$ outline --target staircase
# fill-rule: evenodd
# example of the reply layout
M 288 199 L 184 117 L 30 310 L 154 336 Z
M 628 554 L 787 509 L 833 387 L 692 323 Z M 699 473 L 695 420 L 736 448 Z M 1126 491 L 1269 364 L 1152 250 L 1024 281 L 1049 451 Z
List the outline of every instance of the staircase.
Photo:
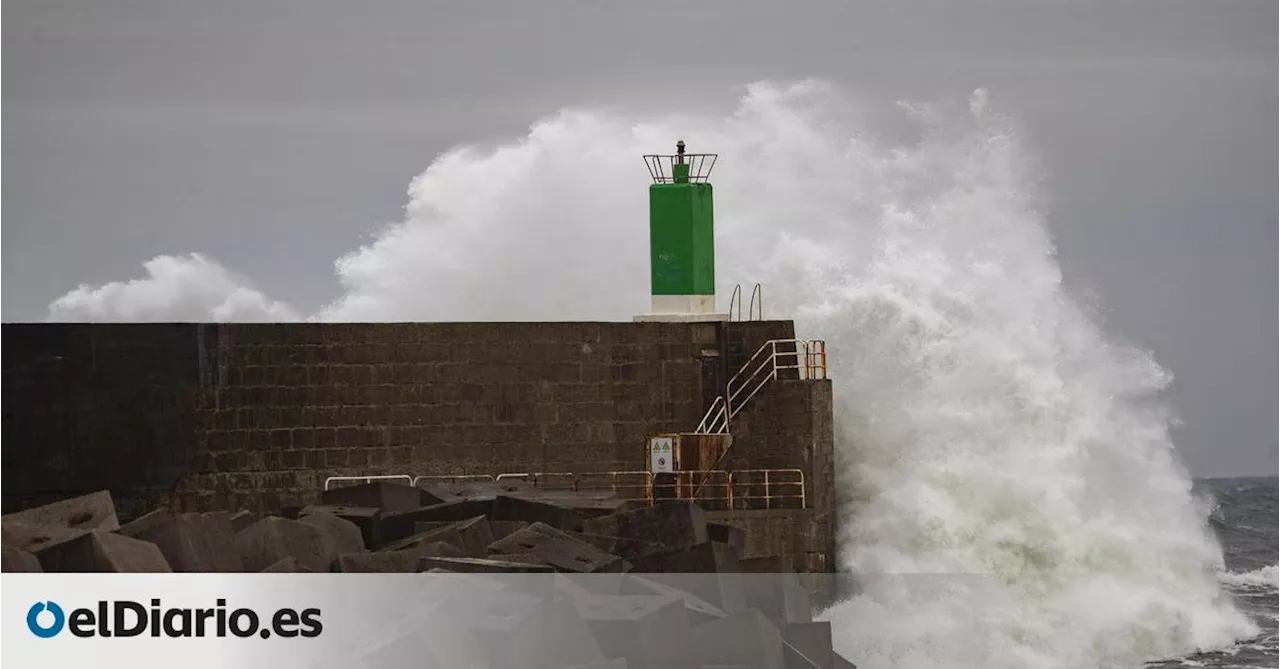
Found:
M 722 394 L 715 399 L 703 417 L 695 433 L 700 434 L 727 434 L 732 420 L 773 379 L 826 379 L 826 357 L 825 340 L 777 339 L 767 341 L 741 366 L 740 371 L 729 380 Z M 727 348 L 728 362 L 732 364 L 742 357 L 742 342 L 729 341 Z

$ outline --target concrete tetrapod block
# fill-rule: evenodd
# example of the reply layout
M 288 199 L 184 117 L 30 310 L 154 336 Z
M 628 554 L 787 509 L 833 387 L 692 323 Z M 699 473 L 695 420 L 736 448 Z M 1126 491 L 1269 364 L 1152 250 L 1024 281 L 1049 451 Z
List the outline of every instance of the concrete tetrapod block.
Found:
M 321 504 L 328 505 L 380 508 L 385 514 L 400 512 L 440 503 L 442 500 L 422 489 L 403 484 L 384 481 L 375 481 L 367 483 L 330 489 L 321 493 Z
M 312 570 L 300 565 L 294 557 L 290 556 L 280 560 L 273 564 L 261 570 L 261 573 L 312 573 Z
M 153 513 L 148 514 L 121 528 L 121 533 L 155 544 L 164 555 L 174 572 L 241 572 L 244 568 L 231 524 L 229 514 L 210 514 L 188 513 L 174 515 Z
M 500 495 L 495 498 L 490 516 L 496 521 L 522 521 L 532 523 L 541 522 L 557 529 L 571 531 L 581 531 L 583 524 L 583 517 L 571 509 L 547 502 L 513 496 Z
M 550 601 L 517 593 L 497 593 L 482 610 L 470 616 L 468 621 L 473 640 L 487 665 L 495 668 L 504 667 L 512 669 L 555 669 L 606 660 L 585 622 L 571 603 L 564 601 Z
M 117 573 L 172 573 L 171 567 L 158 547 L 152 543 L 108 532 L 96 531 L 90 534 L 94 552 L 94 560 L 99 570 Z
M 609 657 L 624 658 L 629 666 L 638 669 L 663 669 L 674 666 L 682 666 L 689 655 L 690 618 L 682 600 L 674 596 L 650 595 L 612 596 L 588 594 L 578 594 L 570 598 L 580 615 L 584 619 L 604 654 Z
M 784 640 L 783 644 L 784 658 L 784 664 L 787 669 L 819 669 L 818 663 L 810 658 L 794 646 Z
M 748 610 L 722 619 L 702 624 L 694 628 L 691 633 L 691 654 L 694 660 L 704 665 L 738 665 L 763 669 L 786 669 L 786 661 L 783 641 L 779 630 L 759 612 L 754 610 Z
M 462 626 L 466 630 L 459 635 L 462 640 L 455 652 L 469 657 L 454 657 L 459 666 L 486 666 L 494 669 L 518 666 L 512 642 L 522 627 L 533 627 L 533 622 L 545 603 L 541 598 L 522 593 L 508 591 L 497 593 L 472 592 L 467 599 L 451 601 L 453 617 L 451 622 Z M 534 658 L 520 658 L 526 665 L 534 665 Z
M 669 549 L 665 545 L 653 542 L 619 537 L 570 532 L 569 535 L 578 540 L 588 543 L 605 552 L 630 560 L 653 553 L 661 552 Z
M 660 595 L 674 597 L 683 602 L 691 625 L 695 627 L 699 625 L 726 617 L 727 613 L 717 606 L 690 592 L 653 579 L 653 575 L 638 576 L 633 574 L 625 574 L 619 589 L 619 595 Z
M 236 544 L 247 571 L 258 572 L 286 557 L 293 556 L 302 566 L 317 572 L 328 572 L 335 558 L 329 541 L 322 530 L 312 525 L 280 517 L 273 516 L 262 519 L 236 535 Z
M 362 573 L 413 573 L 422 571 L 420 561 L 422 557 L 464 557 L 461 550 L 451 544 L 443 542 L 435 542 L 417 545 L 409 549 L 394 551 L 358 553 L 339 555 L 335 566 L 339 572 Z
M 829 621 L 817 622 L 787 623 L 780 626 L 784 641 L 792 648 L 819 669 L 833 669 L 833 662 L 832 629 Z
M 737 558 L 733 549 L 726 544 L 709 541 L 697 545 L 674 549 L 637 558 L 633 563 L 633 572 L 649 574 L 649 578 L 687 591 L 715 605 L 727 613 L 736 613 L 747 609 L 747 601 L 743 575 L 739 573 Z
M 448 522 L 455 523 L 481 516 L 489 516 L 495 502 L 483 500 L 457 500 L 400 512 L 383 515 L 380 527 L 380 544 L 374 548 L 412 536 L 417 522 Z
M 171 521 L 174 516 L 167 509 L 155 509 L 119 527 L 116 533 L 138 539 L 141 534 Z
M 417 533 L 386 544 L 380 548 L 378 552 L 396 552 L 414 548 L 421 545 L 438 542 L 443 542 L 451 544 L 458 548 L 459 552 L 465 555 L 467 553 L 462 548 L 463 541 L 461 535 L 451 522 L 441 527 L 427 531 Z
M 589 519 L 583 525 L 582 532 L 589 534 L 611 536 L 658 543 L 674 548 L 694 545 L 708 541 L 707 524 L 704 511 L 693 502 L 683 501 L 661 504 Z
M 556 592 L 563 592 L 566 596 L 573 597 L 579 594 L 590 595 L 606 595 L 615 596 L 620 594 L 626 573 L 594 573 L 590 574 L 562 573 L 557 574 L 553 584 Z
M 523 521 L 501 521 L 489 520 L 489 526 L 494 540 L 498 540 L 510 535 L 517 531 L 528 527 L 530 523 Z
M 422 486 L 423 490 L 435 498 L 445 502 L 462 500 L 493 501 L 500 494 L 533 494 L 537 493 L 537 488 L 526 481 L 512 480 L 505 480 L 501 482 L 481 481 L 436 484 Z
M 712 541 L 706 541 L 698 544 L 673 548 L 639 557 L 633 560 L 634 571 L 641 573 L 672 573 L 689 574 L 740 573 L 739 562 L 734 551 L 728 544 Z
M 572 511 L 581 518 L 590 518 L 613 514 L 622 511 L 627 501 L 616 498 L 611 492 L 600 495 L 587 492 L 578 492 L 551 490 L 545 492 L 512 494 L 508 496 L 546 504 Z
M 748 607 L 759 610 L 768 618 L 778 623 L 812 623 L 812 596 L 801 582 L 799 575 L 792 571 L 787 561 L 779 556 L 740 561 L 740 568 L 748 574 L 744 575 Z
M 124 573 L 172 573 L 171 568 L 158 548 L 152 543 L 109 532 L 95 531 L 81 534 L 70 540 L 50 545 L 38 554 L 44 572 L 78 573 L 99 572 Z
M 415 523 L 416 533 L 401 539 L 386 544 L 379 550 L 386 551 L 399 551 L 421 544 L 441 541 L 453 544 L 465 555 L 472 557 L 484 557 L 487 547 L 493 540 L 486 517 L 478 516 L 473 518 L 459 522 L 442 523 L 438 522 L 425 522 Z
M 531 553 L 514 553 L 512 554 L 488 555 L 485 559 L 493 560 L 501 562 L 543 566 L 550 567 L 552 571 L 556 571 L 554 567 L 546 563 L 539 555 Z
M 321 513 L 313 513 L 300 517 L 299 522 L 312 525 L 322 530 L 330 544 L 330 550 L 333 555 L 362 552 L 366 550 L 363 536 L 360 528 L 351 522 L 333 515 Z
M 381 521 L 383 514 L 382 510 L 374 507 L 366 507 L 339 505 L 314 505 L 303 508 L 298 519 L 311 515 L 327 514 L 352 523 L 359 528 L 364 546 L 371 550 L 381 545 Z
M 229 518 L 232 528 L 233 533 L 237 533 L 260 520 L 262 515 L 247 510 L 243 510 L 232 513 Z
M 568 534 L 543 523 L 538 522 L 488 546 L 488 553 L 496 555 L 525 554 L 536 556 L 541 562 L 555 567 L 558 572 L 597 573 L 622 572 L 629 570 L 629 566 L 622 558 L 604 552 L 587 543 L 578 540 Z
M 517 562 L 506 560 L 470 558 L 445 558 L 425 557 L 419 559 L 419 572 L 434 568 L 440 568 L 459 573 L 554 573 L 555 569 L 547 565 Z
M 5 546 L 25 551 L 34 555 L 41 564 L 43 570 L 48 571 L 48 567 L 44 566 L 45 562 L 44 556 L 46 552 L 56 551 L 65 544 L 73 542 L 88 534 L 88 530 L 74 529 L 61 526 L 41 526 L 10 520 L 0 521 L 0 542 Z
M 460 548 L 470 557 L 484 557 L 488 547 L 495 539 L 491 524 L 485 516 L 478 516 L 471 519 L 456 523 L 438 522 L 421 522 L 415 523 L 415 536 L 431 536 L 433 532 L 444 531 L 441 535 L 441 540 L 454 542 Z
M 109 492 L 104 490 L 86 495 L 80 496 L 9 514 L 0 517 L 0 524 L 15 522 L 41 526 L 52 526 L 89 531 L 93 530 L 114 531 L 120 527 L 114 503 Z
M 34 554 L 15 547 L 4 545 L 0 550 L 1 557 L 0 562 L 0 571 L 15 573 L 34 573 L 43 571 L 39 561 Z

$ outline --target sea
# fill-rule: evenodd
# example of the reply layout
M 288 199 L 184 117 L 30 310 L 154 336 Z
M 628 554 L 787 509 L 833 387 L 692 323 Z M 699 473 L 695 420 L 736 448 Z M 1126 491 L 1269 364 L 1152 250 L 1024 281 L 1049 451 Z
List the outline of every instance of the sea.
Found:
M 1239 608 L 1250 616 L 1260 629 L 1259 634 L 1220 651 L 1196 654 L 1149 664 L 1150 667 L 1276 668 L 1280 662 L 1277 640 L 1278 579 L 1277 570 L 1278 540 L 1277 531 L 1277 490 L 1280 483 L 1276 477 L 1199 479 L 1195 481 L 1196 492 L 1210 496 L 1215 502 L 1210 521 L 1223 548 L 1226 570 L 1222 578 L 1225 589 L 1236 601 Z

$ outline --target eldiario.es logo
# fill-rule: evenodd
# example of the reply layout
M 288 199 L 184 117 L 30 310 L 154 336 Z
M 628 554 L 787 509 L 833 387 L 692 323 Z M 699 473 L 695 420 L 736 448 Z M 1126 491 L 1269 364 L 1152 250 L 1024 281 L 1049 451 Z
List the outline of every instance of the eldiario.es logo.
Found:
M 29 630 L 38 638 L 51 638 L 60 634 L 65 627 L 75 637 L 137 637 L 149 632 L 150 637 L 193 638 L 233 636 L 243 638 L 258 636 L 266 640 L 272 636 L 312 638 L 319 636 L 323 630 L 319 609 L 311 608 L 300 610 L 285 608 L 275 611 L 267 625 L 263 627 L 257 612 L 242 608 L 226 611 L 226 599 L 217 599 L 215 608 L 162 608 L 160 599 L 151 599 L 149 608 L 138 602 L 126 600 L 98 601 L 95 608 L 75 608 L 68 614 L 55 602 L 37 602 L 28 609 L 26 621 Z

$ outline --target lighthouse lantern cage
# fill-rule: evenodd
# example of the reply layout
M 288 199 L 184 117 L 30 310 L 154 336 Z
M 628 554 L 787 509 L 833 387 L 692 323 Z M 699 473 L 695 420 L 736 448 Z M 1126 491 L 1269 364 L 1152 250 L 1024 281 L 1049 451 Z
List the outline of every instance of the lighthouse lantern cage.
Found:
M 686 154 L 683 140 L 677 144 L 677 153 L 664 155 L 648 154 L 643 156 L 651 177 L 655 183 L 706 183 L 715 164 L 718 154 Z

